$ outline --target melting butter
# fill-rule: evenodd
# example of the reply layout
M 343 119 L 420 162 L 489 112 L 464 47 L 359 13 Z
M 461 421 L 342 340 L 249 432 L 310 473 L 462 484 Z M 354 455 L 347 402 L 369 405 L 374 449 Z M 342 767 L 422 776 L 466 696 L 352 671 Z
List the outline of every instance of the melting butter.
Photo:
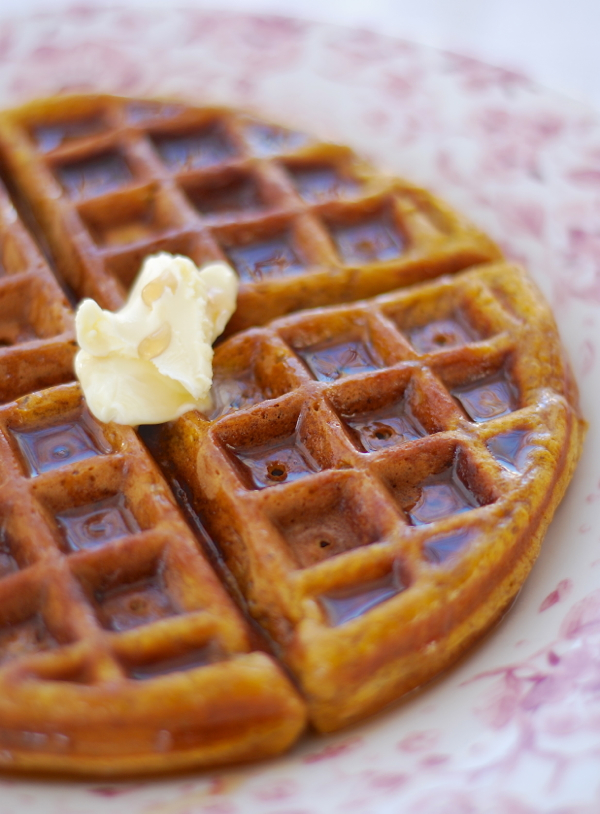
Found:
M 235 309 L 238 285 L 237 276 L 227 264 L 219 262 L 208 265 L 199 270 L 189 258 L 161 253 L 146 259 L 123 308 L 117 312 L 104 311 L 94 300 L 86 299 L 78 307 L 75 318 L 77 339 L 80 349 L 75 359 L 75 369 L 92 414 L 101 421 L 132 425 L 161 423 L 176 418 L 191 409 L 205 410 L 210 407 L 210 390 L 212 382 L 212 344 L 221 333 Z

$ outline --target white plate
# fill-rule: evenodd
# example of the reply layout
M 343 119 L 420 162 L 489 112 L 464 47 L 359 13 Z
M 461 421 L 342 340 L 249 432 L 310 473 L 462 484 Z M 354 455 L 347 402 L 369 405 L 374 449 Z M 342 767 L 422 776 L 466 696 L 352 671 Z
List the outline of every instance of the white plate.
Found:
M 40 16 L 1 25 L 0 35 L 0 105 L 5 106 L 28 98 L 69 89 L 101 90 L 127 94 L 171 94 L 197 101 L 237 105 L 352 146 L 384 166 L 438 192 L 484 227 L 512 256 L 524 261 L 551 301 L 581 389 L 583 409 L 591 424 L 582 463 L 546 538 L 539 561 L 512 611 L 483 644 L 434 684 L 366 724 L 331 738 L 307 739 L 285 758 L 250 767 L 157 781 L 113 784 L 0 779 L 1 814 L 96 814 L 119 811 L 137 814 L 398 814 L 539 813 L 595 814 L 600 798 L 600 445 L 595 418 L 597 406 L 597 350 L 600 340 L 600 124 L 586 109 L 534 86 L 518 75 L 379 35 L 285 19 L 188 11 L 155 12 L 94 10 L 82 7 L 67 14 Z

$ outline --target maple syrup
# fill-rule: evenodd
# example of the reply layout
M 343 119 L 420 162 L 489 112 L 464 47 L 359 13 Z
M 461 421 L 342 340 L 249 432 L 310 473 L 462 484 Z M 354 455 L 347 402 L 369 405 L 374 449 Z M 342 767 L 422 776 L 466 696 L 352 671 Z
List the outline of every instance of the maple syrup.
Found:
M 375 371 L 384 367 L 378 359 L 375 351 L 371 345 L 361 339 L 353 339 L 339 340 L 335 339 L 328 342 L 306 348 L 296 348 L 296 352 L 303 360 L 312 374 L 320 381 L 331 382 L 345 376 Z
M 355 440 L 359 449 L 364 452 L 375 452 L 381 449 L 415 440 L 426 435 L 426 431 L 409 410 L 405 398 L 378 411 L 350 416 L 343 416 L 344 423 L 351 429 L 351 435 Z
M 90 429 L 85 418 L 64 423 L 32 430 L 11 430 L 24 457 L 30 476 L 36 476 L 55 469 L 96 456 L 109 453 L 112 449 Z
M 117 189 L 131 182 L 133 178 L 131 171 L 122 154 L 115 149 L 92 157 L 58 165 L 55 170 L 59 180 L 65 191 L 72 197 L 84 198 L 100 195 Z
M 419 486 L 419 496 L 417 500 L 411 507 L 407 507 L 406 513 L 412 525 L 422 525 L 432 523 L 443 518 L 468 511 L 481 505 L 474 494 L 457 475 L 455 465 L 437 474 L 429 476 Z
M 123 495 L 117 495 L 112 497 L 90 504 L 66 510 L 55 515 L 57 522 L 64 535 L 68 548 L 72 551 L 97 548 L 109 542 L 139 531 L 140 528 L 131 512 L 127 507 Z
M 283 234 L 262 241 L 241 245 L 228 247 L 226 251 L 242 282 L 249 281 L 259 282 L 264 279 L 268 279 L 282 276 L 293 276 L 301 273 L 305 270 L 305 266 L 293 248 L 287 235 Z
M 151 577 L 129 584 L 123 585 L 101 592 L 97 590 L 95 597 L 99 607 L 99 617 L 102 624 L 105 628 L 115 631 L 124 631 L 168 617 L 177 613 L 169 597 L 163 590 L 158 577 Z
M 456 319 L 444 319 L 435 321 L 424 326 L 414 329 L 408 333 L 409 340 L 415 350 L 421 354 L 429 353 L 461 346 L 470 343 L 478 338 L 464 323 Z
M 176 172 L 203 167 L 214 166 L 228 160 L 234 156 L 235 150 L 218 124 L 211 124 L 194 132 L 181 134 L 158 134 L 151 137 L 156 149 L 165 165 L 172 171 Z
M 326 611 L 329 622 L 332 626 L 338 626 L 361 616 L 380 604 L 402 592 L 406 587 L 394 569 L 393 571 L 381 578 L 363 583 L 357 586 L 332 592 L 321 596 L 320 600 Z
M 186 194 L 196 210 L 203 216 L 219 215 L 241 211 L 259 210 L 262 206 L 262 202 L 256 182 L 248 175 L 237 175 L 232 177 L 217 180 L 210 184 L 187 189 Z
M 452 390 L 452 394 L 459 402 L 470 419 L 478 423 L 501 417 L 514 411 L 517 407 L 517 398 L 513 387 L 503 370 L 500 373 L 486 377 L 475 382 Z
M 208 416 L 212 420 L 227 414 L 263 401 L 266 396 L 257 383 L 252 368 L 228 377 L 215 375 L 211 391 L 213 402 L 213 407 Z
M 97 134 L 106 129 L 106 124 L 103 117 L 97 114 L 89 117 L 40 126 L 33 128 L 33 136 L 40 151 L 46 153 L 51 151 L 66 143 Z
M 431 564 L 441 564 L 469 545 L 472 540 L 474 534 L 469 530 L 459 530 L 452 533 L 427 540 L 424 545 L 424 556 Z
M 294 434 L 286 438 L 249 450 L 231 450 L 254 488 L 261 489 L 283 483 L 293 482 L 315 472 L 316 468 L 296 442 L 296 435 Z
M 303 167 L 287 168 L 293 179 L 294 184 L 301 197 L 308 203 L 316 203 L 341 197 L 348 197 L 359 188 L 357 182 L 350 178 L 340 175 L 334 167 L 325 164 Z
M 485 443 L 490 452 L 502 467 L 511 472 L 518 472 L 522 471 L 526 468 L 528 456 L 534 446 L 528 443 L 531 434 L 524 430 L 514 430 L 505 433 L 501 433 L 490 439 Z
M 375 527 L 365 528 L 353 514 L 347 503 L 336 506 L 330 506 L 317 514 L 305 512 L 303 515 L 285 519 L 277 524 L 300 567 L 306 568 L 359 547 L 380 541 L 380 535 Z
M 332 227 L 331 231 L 343 264 L 357 264 L 386 261 L 394 259 L 400 256 L 404 249 L 404 240 L 396 228 L 387 220 L 380 217 L 373 217 L 353 225 Z

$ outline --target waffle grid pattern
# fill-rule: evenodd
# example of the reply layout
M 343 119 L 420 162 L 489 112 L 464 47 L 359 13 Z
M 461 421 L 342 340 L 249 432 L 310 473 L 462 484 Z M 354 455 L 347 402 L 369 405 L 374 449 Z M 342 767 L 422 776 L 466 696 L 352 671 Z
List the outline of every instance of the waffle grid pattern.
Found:
M 476 561 L 486 561 L 496 579 L 506 575 L 522 542 L 515 533 L 510 553 L 502 537 L 515 504 L 530 501 L 531 480 L 552 463 L 552 477 L 562 467 L 551 436 L 565 431 L 569 413 L 564 388 L 555 390 L 550 369 L 560 375 L 561 358 L 543 360 L 542 338 L 548 314 L 531 321 L 533 291 L 519 270 L 504 264 L 484 267 L 367 302 L 297 314 L 230 338 L 215 351 L 215 406 L 211 421 L 191 412 L 162 430 L 178 473 L 189 483 L 212 539 L 238 578 L 253 614 L 281 646 L 282 656 L 299 680 L 317 727 L 332 730 L 398 694 L 398 682 L 415 680 L 399 670 L 393 692 L 381 687 L 381 675 L 401 654 L 408 636 L 414 649 L 444 639 L 445 629 L 463 623 L 476 608 L 468 594 L 478 580 Z M 356 643 L 367 664 L 379 648 L 380 672 L 368 677 L 356 665 Z M 364 691 L 369 683 L 380 684 L 373 697 Z M 538 352 L 542 363 L 536 370 L 530 360 Z M 388 638 L 389 653 L 381 655 L 382 641 Z M 423 610 L 423 597 L 428 597 L 431 613 Z M 359 673 L 354 686 L 347 675 Z
M 185 254 L 200 264 L 223 258 L 231 263 L 240 277 L 238 308 L 227 329 L 231 333 L 301 308 L 356 300 L 500 256 L 490 241 L 425 192 L 375 172 L 346 148 L 315 142 L 299 134 L 222 109 L 195 109 L 100 97 L 93 99 L 68 98 L 24 108 L 15 115 L 5 114 L 0 121 L 5 163 L 18 177 L 49 240 L 61 272 L 78 297 L 91 296 L 106 308 L 119 308 L 144 256 L 162 250 Z
M 64 295 L 40 253 L 19 219 L 4 187 L 0 184 L 0 317 L 0 403 L 5 403 L 38 389 L 73 380 L 73 357 L 76 349 L 72 313 Z
M 304 712 L 292 689 L 268 656 L 251 651 L 256 642 L 202 554 L 155 465 L 133 431 L 116 425 L 101 426 L 86 410 L 78 385 L 63 385 L 0 408 L 0 435 L 3 487 L 1 499 L 2 577 L 0 581 L 0 683 L 4 696 L 0 736 L 7 764 L 28 766 L 27 751 L 49 751 L 45 764 L 52 765 L 52 755 L 68 754 L 74 770 L 118 772 L 139 769 L 139 760 L 156 763 L 159 758 L 175 767 L 212 759 L 201 756 L 212 736 L 215 760 L 253 756 L 266 732 L 276 737 L 265 753 L 292 741 L 303 724 Z M 250 706 L 236 733 L 207 736 L 205 721 L 209 700 L 221 686 L 224 665 L 237 691 L 239 702 Z M 173 718 L 166 715 L 147 679 L 159 679 L 164 696 L 179 694 Z M 36 693 L 36 701 L 25 711 L 26 727 L 10 707 L 10 699 Z M 136 698 L 132 709 L 110 708 L 119 692 Z M 213 725 L 232 714 L 213 698 Z M 97 732 L 81 731 L 89 716 L 95 718 Z M 51 711 L 39 703 L 46 693 L 58 706 Z M 105 747 L 97 733 L 108 727 Z M 125 728 L 117 740 L 110 728 Z M 86 707 L 79 723 L 76 707 Z

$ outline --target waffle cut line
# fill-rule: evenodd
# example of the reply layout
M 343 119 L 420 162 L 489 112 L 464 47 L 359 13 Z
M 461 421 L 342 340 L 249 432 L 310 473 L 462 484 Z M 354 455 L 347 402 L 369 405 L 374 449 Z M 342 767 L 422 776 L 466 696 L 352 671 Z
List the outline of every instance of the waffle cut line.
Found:
M 551 313 L 525 272 L 503 260 L 493 242 L 425 190 L 377 172 L 348 151 L 234 110 L 104 96 L 70 96 L 40 101 L 0 115 L 0 160 L 10 194 L 0 188 L 0 664 L 0 768 L 101 776 L 161 772 L 270 757 L 289 748 L 307 727 L 333 732 L 376 711 L 447 668 L 500 618 L 525 580 L 579 457 L 584 430 L 574 385 Z M 170 424 L 136 430 L 94 420 L 73 377 L 73 303 L 90 295 L 104 308 L 120 308 L 144 257 L 158 251 L 186 254 L 199 264 L 218 259 L 229 261 L 241 281 L 238 308 L 214 354 L 213 406 L 208 413 L 190 412 Z

